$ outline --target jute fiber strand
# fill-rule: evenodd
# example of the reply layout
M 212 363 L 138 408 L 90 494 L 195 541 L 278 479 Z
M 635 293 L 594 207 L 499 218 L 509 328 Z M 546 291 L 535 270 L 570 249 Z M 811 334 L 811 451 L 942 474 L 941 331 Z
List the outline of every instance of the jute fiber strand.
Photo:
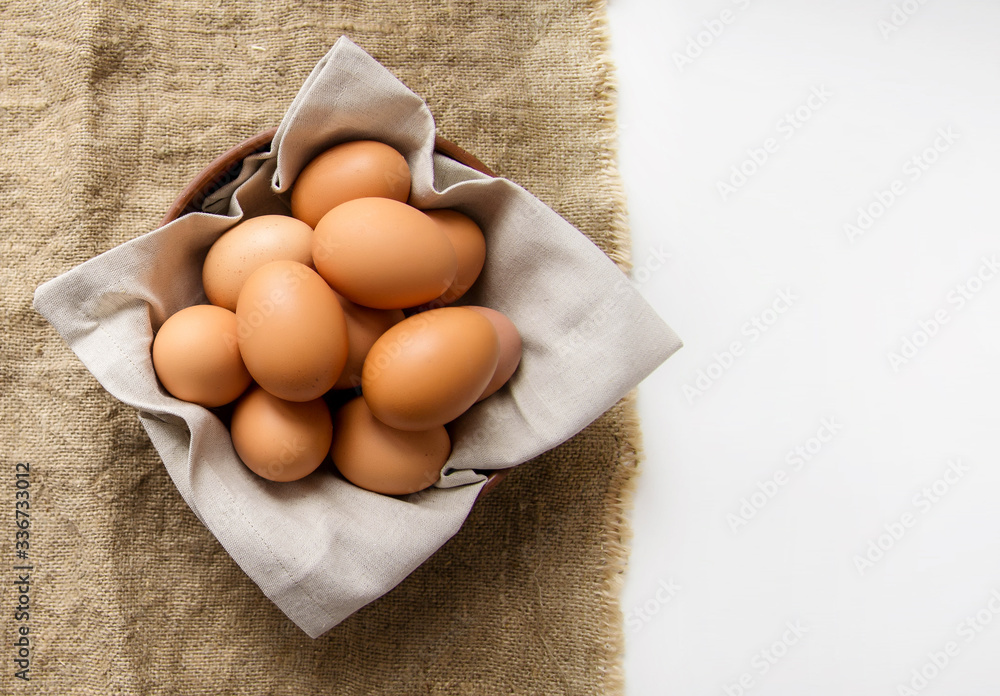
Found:
M 3 352 L 0 359 L 2 460 L 7 482 L 5 560 L 30 564 L 30 621 L 10 621 L 20 597 L 14 570 L 3 584 L 4 645 L 14 646 L 18 627 L 30 626 L 30 685 L 14 677 L 14 647 L 3 658 L 2 693 L 157 693 L 613 693 L 620 690 L 620 617 L 615 599 L 624 555 L 622 514 L 636 455 L 637 428 L 628 402 L 620 404 L 571 441 L 514 472 L 496 491 L 477 505 L 460 533 L 396 589 L 314 642 L 303 634 L 252 584 L 182 501 L 132 411 L 110 397 L 30 306 L 36 285 L 150 229 L 191 175 L 225 147 L 276 123 L 315 62 L 341 33 L 350 36 L 426 100 L 442 134 L 479 156 L 500 174 L 527 187 L 623 264 L 628 259 L 623 207 L 614 168 L 612 91 L 608 82 L 603 7 L 595 3 L 505 3 L 259 7 L 255 4 L 36 5 L 15 2 L 0 9 L 0 102 Z M 31 463 L 30 560 L 14 561 L 14 475 L 16 461 Z

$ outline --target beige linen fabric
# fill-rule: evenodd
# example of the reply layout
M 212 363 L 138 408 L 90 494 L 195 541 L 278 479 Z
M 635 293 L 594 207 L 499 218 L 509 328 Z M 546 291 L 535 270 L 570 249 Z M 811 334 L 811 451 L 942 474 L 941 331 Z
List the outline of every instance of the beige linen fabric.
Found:
M 535 457 L 571 437 L 613 405 L 679 347 L 679 341 L 604 253 L 536 198 L 505 179 L 486 177 L 443 156 L 434 157 L 434 121 L 423 102 L 355 44 L 342 37 L 314 70 L 284 117 L 268 153 L 248 158 L 239 177 L 216 198 L 220 215 L 191 214 L 117 247 L 40 286 L 33 302 L 110 394 L 135 408 L 183 498 L 255 583 L 305 632 L 316 638 L 361 607 L 391 589 L 458 530 L 486 478 L 474 470 L 508 468 Z M 484 268 L 468 300 L 501 309 L 518 327 L 525 348 L 516 374 L 501 392 L 470 409 L 452 424 L 452 453 L 435 487 L 399 499 L 356 488 L 327 469 L 293 483 L 265 482 L 240 463 L 222 421 L 206 409 L 174 399 L 158 386 L 149 355 L 152 338 L 165 319 L 183 307 L 205 302 L 200 267 L 210 244 L 240 219 L 283 209 L 282 201 L 302 168 L 329 145 L 351 139 L 373 139 L 389 144 L 407 157 L 412 177 L 410 200 L 421 208 L 451 207 L 469 212 L 483 228 L 489 252 Z
M 502 6 L 533 21 L 535 45 L 525 45 L 485 6 L 441 17 L 443 6 L 384 9 L 228 6 L 218 12 L 173 4 L 147 10 L 99 4 L 46 15 L 32 5 L 14 3 L 4 9 L 4 79 L 4 178 L 4 352 L 2 356 L 4 463 L 33 462 L 32 679 L 46 693 L 585 693 L 618 686 L 612 575 L 619 567 L 620 492 L 634 462 L 634 426 L 621 403 L 567 444 L 517 470 L 498 492 L 477 505 L 461 533 L 390 594 L 312 643 L 265 600 L 198 520 L 204 521 L 267 594 L 308 631 L 316 635 L 395 582 L 458 527 L 476 485 L 441 488 L 412 501 L 386 503 L 418 515 L 392 534 L 414 538 L 378 565 L 375 586 L 345 599 L 343 587 L 356 587 L 365 572 L 331 585 L 317 602 L 308 559 L 324 554 L 304 546 L 319 526 L 305 508 L 292 519 L 266 518 L 268 554 L 252 555 L 262 538 L 242 525 L 262 484 L 244 476 L 236 489 L 213 469 L 220 432 L 191 406 L 163 406 L 164 397 L 147 393 L 139 361 L 115 362 L 111 343 L 125 357 L 148 349 L 149 327 L 197 291 L 183 262 L 139 263 L 164 235 L 142 235 L 193 171 L 229 143 L 269 124 L 254 118 L 266 95 L 287 104 L 308 73 L 298 52 L 346 31 L 389 66 L 408 65 L 419 87 L 451 80 L 474 54 L 508 45 L 480 70 L 497 70 L 496 56 L 518 56 L 493 85 L 465 85 L 442 95 L 474 104 L 458 121 L 469 139 L 443 131 L 514 179 L 475 139 L 484 136 L 475 105 L 525 117 L 524 128 L 495 142 L 539 129 L 549 152 L 577 159 L 573 188 L 549 201 L 612 254 L 622 254 L 620 200 L 612 193 L 588 191 L 586 215 L 572 219 L 586 180 L 613 185 L 606 85 L 601 74 L 599 6 Z M 49 300 L 38 300 L 85 359 L 98 353 L 110 362 L 94 372 L 141 411 L 177 488 L 130 410 L 111 399 L 28 306 L 32 286 L 130 238 L 130 266 L 114 263 L 118 248 L 54 284 Z M 194 253 L 221 230 L 218 218 L 175 223 L 168 246 Z M 572 134 L 544 133 L 556 109 L 547 100 L 568 86 L 577 121 Z M 562 357 L 586 355 L 586 334 L 613 312 L 563 327 Z M 510 464 L 497 433 L 486 432 L 464 456 L 485 452 L 480 467 Z M 536 84 L 538 103 L 517 104 L 532 92 L 500 85 L 512 75 L 530 85 L 539 62 L 562 69 Z M 651 349 L 639 348 L 651 368 L 678 346 L 665 326 Z M 489 47 L 443 28 L 449 18 L 464 19 L 494 41 Z M 555 403 L 548 409 L 562 428 L 586 418 Z M 466 176 L 440 163 L 437 189 Z M 154 286 L 144 323 L 132 298 Z M 298 562 L 295 581 L 281 585 L 274 564 L 288 574 L 288 559 Z M 527 143 L 523 153 L 496 158 L 537 167 Z M 578 396 L 605 385 L 584 375 Z M 188 458 L 184 421 L 192 428 L 193 457 Z M 425 195 L 433 199 L 427 150 Z M 91 305 L 94 287 L 114 289 Z M 12 645 L 14 625 L 5 621 L 5 643 Z M 479 435 L 494 420 L 486 418 L 471 431 Z M 179 273 L 181 282 L 168 287 L 160 281 Z M 17 688 L 9 670 L 0 683 Z M 534 52 L 545 60 L 522 64 Z M 631 297 L 627 285 L 612 297 Z

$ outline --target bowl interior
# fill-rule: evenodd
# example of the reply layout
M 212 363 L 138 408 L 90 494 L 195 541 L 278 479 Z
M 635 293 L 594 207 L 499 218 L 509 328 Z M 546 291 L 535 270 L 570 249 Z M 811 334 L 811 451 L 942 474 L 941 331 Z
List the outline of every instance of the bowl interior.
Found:
M 214 160 L 200 172 L 195 177 L 176 198 L 160 222 L 162 226 L 186 214 L 199 211 L 205 199 L 217 190 L 237 177 L 241 169 L 243 160 L 253 154 L 268 151 L 277 129 L 275 127 L 247 139 L 228 150 Z M 477 158 L 455 144 L 437 135 L 435 142 L 436 151 L 489 176 L 496 176 L 493 172 Z M 488 475 L 488 480 L 479 493 L 480 497 L 492 490 L 508 473 L 509 469 L 481 472 Z

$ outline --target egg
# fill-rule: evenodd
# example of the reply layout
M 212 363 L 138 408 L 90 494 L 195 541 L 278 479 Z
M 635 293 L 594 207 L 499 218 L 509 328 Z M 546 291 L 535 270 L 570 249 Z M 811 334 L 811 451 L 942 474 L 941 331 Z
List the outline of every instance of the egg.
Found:
M 297 177 L 291 191 L 291 213 L 313 228 L 328 211 L 347 201 L 367 197 L 382 197 L 404 202 L 409 198 L 411 176 L 407 162 L 399 152 L 384 143 L 368 140 L 360 140 L 339 144 L 323 152 L 307 164 Z
M 202 278 L 206 295 L 212 304 L 235 311 L 240 290 L 247 277 L 255 270 L 266 263 L 277 260 L 292 260 L 312 267 L 311 250 L 312 228 L 293 217 L 277 215 L 264 215 L 242 221 L 219 237 L 209 250 L 203 266 Z
M 235 400 L 250 384 L 251 378 L 238 349 L 236 315 L 229 310 L 211 305 L 195 305 L 180 310 L 169 317 L 161 326 L 152 343 L 152 360 L 155 372 L 165 389 L 176 398 L 209 407 L 221 406 Z
M 492 378 L 478 401 L 485 399 L 495 393 L 507 382 L 517 369 L 522 355 L 522 342 L 521 337 L 516 327 L 508 317 L 499 311 L 490 308 L 475 306 L 464 307 L 480 314 L 490 320 L 498 335 L 500 350 L 497 368 Z
M 236 312 L 239 350 L 250 374 L 257 383 L 273 395 L 291 401 L 308 401 L 320 397 L 336 383 L 347 360 L 348 344 L 346 321 L 340 303 L 332 289 L 315 271 L 298 262 L 285 260 L 271 262 L 260 267 L 248 277 L 239 295 Z
M 441 304 L 450 304 L 463 295 L 475 282 L 483 268 L 486 256 L 486 241 L 480 227 L 469 217 L 457 211 L 448 209 L 425 211 L 438 225 L 448 238 L 456 252 L 457 262 L 457 270 L 455 278 L 447 290 L 438 299 Z
M 355 303 L 378 309 L 399 309 L 416 306 L 437 298 L 450 287 L 457 274 L 457 259 L 454 247 L 436 223 L 426 214 L 407 204 L 385 198 L 361 198 L 344 203 L 327 213 L 316 226 L 313 237 L 312 253 L 316 269 L 336 291 Z
M 390 328 L 404 319 L 404 313 L 401 309 L 385 310 L 373 309 L 356 304 L 338 294 L 337 297 L 345 314 L 348 338 L 348 357 L 343 370 L 333 389 L 343 389 L 360 387 L 363 363 L 371 347 L 381 335 Z
M 425 430 L 454 420 L 476 402 L 495 374 L 500 352 L 498 335 L 490 320 L 478 313 L 463 307 L 444 307 L 413 315 L 392 327 L 377 340 L 369 352 L 362 371 L 362 391 L 373 414 L 389 426 L 403 430 Z
M 405 495 L 425 489 L 438 481 L 441 470 L 450 455 L 451 445 L 449 435 L 443 426 L 417 431 L 405 431 L 392 428 L 373 416 L 363 397 L 358 397 L 341 407 L 334 419 L 334 435 L 330 454 L 335 466 L 348 481 L 368 490 L 389 495 Z
M 330 412 L 323 399 L 299 402 L 287 401 L 274 396 L 259 387 L 255 387 L 238 401 L 233 411 L 231 429 L 233 445 L 240 459 L 256 474 L 269 480 L 283 482 L 298 480 L 311 473 L 324 461 L 329 451 L 333 436 L 333 426 Z

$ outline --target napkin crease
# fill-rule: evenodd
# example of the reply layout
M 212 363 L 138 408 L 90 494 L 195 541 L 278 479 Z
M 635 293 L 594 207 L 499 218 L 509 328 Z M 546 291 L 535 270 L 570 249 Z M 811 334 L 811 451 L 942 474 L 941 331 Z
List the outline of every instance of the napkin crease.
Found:
M 134 408 L 181 496 L 242 569 L 291 620 L 311 637 L 318 637 L 367 604 L 392 589 L 459 530 L 487 477 L 479 472 L 520 465 L 571 438 L 616 403 L 683 344 L 616 265 L 587 238 L 539 200 L 512 182 L 484 175 L 434 151 L 435 125 L 427 106 L 372 57 L 342 36 L 310 74 L 280 124 L 270 151 L 247 157 L 237 178 L 206 199 L 202 209 L 105 252 L 38 287 L 33 303 L 110 394 Z M 287 213 L 287 192 L 298 173 L 313 156 L 336 143 L 361 138 L 383 141 L 404 153 L 412 173 L 411 202 L 422 208 L 451 207 L 471 215 L 485 231 L 488 253 L 482 276 L 461 303 L 486 305 L 508 314 L 523 336 L 523 361 L 506 388 L 469 410 L 452 425 L 453 451 L 435 487 L 407 497 L 390 497 L 364 491 L 323 469 L 297 482 L 275 483 L 259 478 L 239 461 L 224 424 L 209 410 L 174 399 L 158 385 L 149 350 L 155 332 L 169 315 L 188 305 L 207 302 L 201 283 L 201 264 L 213 240 L 242 219 L 270 213 Z

